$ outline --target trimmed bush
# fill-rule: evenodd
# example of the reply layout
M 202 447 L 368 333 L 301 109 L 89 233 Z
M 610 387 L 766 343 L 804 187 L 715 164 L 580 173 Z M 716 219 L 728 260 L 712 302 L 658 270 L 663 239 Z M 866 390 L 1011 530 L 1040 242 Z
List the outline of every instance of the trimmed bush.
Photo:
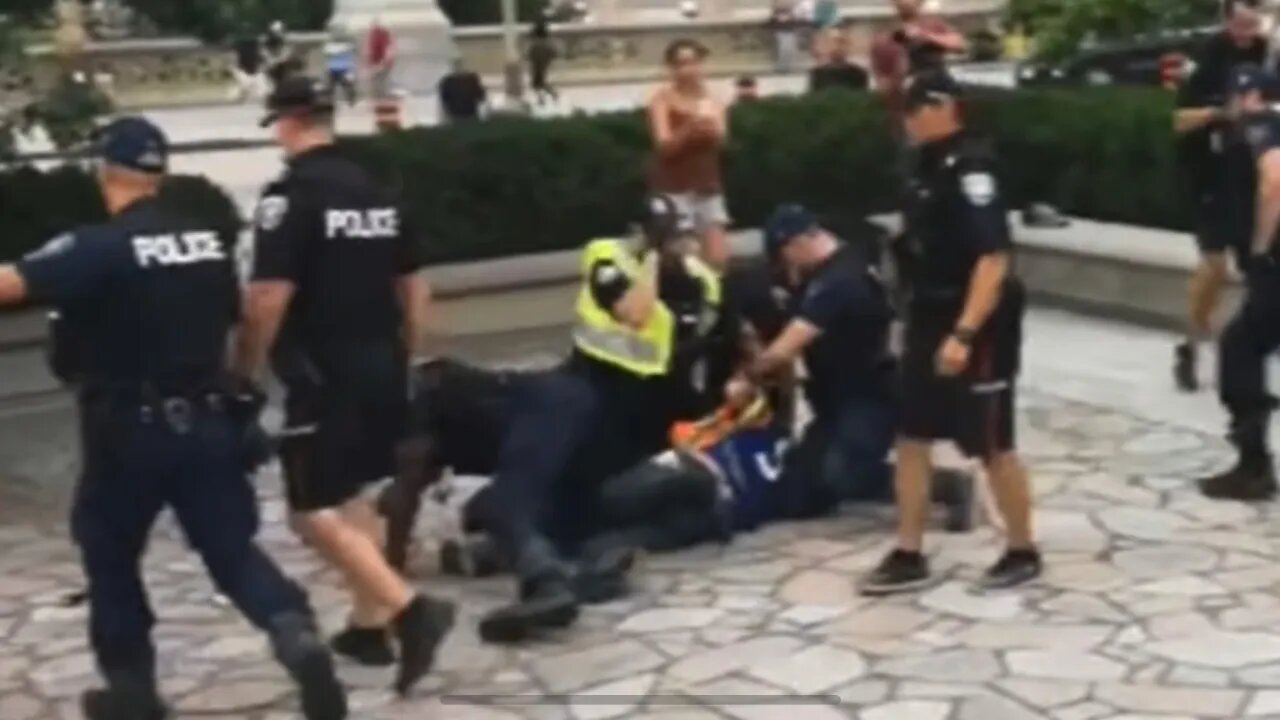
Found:
M 11 261 L 36 248 L 57 235 L 78 226 L 102 222 L 108 217 L 93 176 L 76 165 L 67 165 L 47 172 L 30 167 L 21 167 L 0 173 L 0 262 Z M 227 194 L 206 179 L 186 176 L 172 176 L 161 190 L 161 202 L 192 217 L 202 218 L 214 229 L 234 240 L 242 223 L 236 206 Z
M 574 248 L 594 237 L 626 232 L 643 197 L 649 145 L 643 115 L 633 112 L 548 120 L 498 118 L 482 123 L 410 130 L 386 135 L 343 139 L 343 150 L 403 193 L 406 207 L 428 242 L 430 259 L 439 262 Z M 972 127 L 991 135 L 999 149 L 1004 190 L 1014 208 L 1031 201 L 1046 201 L 1078 216 L 1164 228 L 1186 228 L 1187 204 L 1179 191 L 1170 120 L 1173 99 L 1161 90 L 1103 88 L 1086 90 L 977 91 L 967 100 Z M 879 100 L 866 94 L 826 93 L 811 97 L 771 99 L 735 108 L 724 164 L 730 212 L 739 226 L 757 226 L 777 203 L 799 200 L 842 226 L 868 214 L 894 211 L 900 198 L 902 155 Z M 10 257 L 64 228 L 101 215 L 92 183 L 75 169 L 44 173 L 21 170 L 0 175 L 0 212 L 6 231 L 0 234 L 0 258 Z M 231 201 L 205 181 L 189 180 L 175 184 L 174 199 L 228 227 L 237 222 Z

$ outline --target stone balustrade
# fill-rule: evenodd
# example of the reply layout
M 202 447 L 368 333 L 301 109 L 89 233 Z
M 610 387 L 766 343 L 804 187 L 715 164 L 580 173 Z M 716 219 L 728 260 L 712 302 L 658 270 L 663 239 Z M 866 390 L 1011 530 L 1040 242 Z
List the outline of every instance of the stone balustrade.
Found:
M 92 75 L 121 109 L 210 104 L 227 101 L 233 86 L 234 55 L 230 47 L 205 45 L 193 39 L 171 38 L 148 40 L 126 40 L 89 44 L 76 63 L 77 68 Z M 27 72 L 19 73 L 12 68 L 0 67 L 0 101 L 39 92 L 53 83 L 61 69 L 61 61 L 52 45 L 36 45 L 27 49 L 32 61 Z M 300 34 L 291 36 L 290 41 L 310 72 L 317 72 L 323 67 L 322 34 Z
M 680 37 L 695 37 L 709 49 L 708 68 L 715 75 L 768 72 L 774 62 L 774 44 L 761 7 L 757 17 L 723 20 L 701 19 L 654 23 L 593 23 L 556 26 L 551 33 L 560 55 L 554 68 L 554 79 L 561 83 L 615 82 L 651 79 L 662 74 L 662 55 L 668 43 Z M 453 39 L 466 66 L 495 83 L 502 77 L 505 60 L 503 30 L 499 25 L 453 29 Z M 850 22 L 854 55 L 867 55 L 874 36 L 892 23 L 892 8 L 882 0 L 860 0 L 842 5 Z M 947 4 L 941 14 L 965 33 L 989 27 L 998 17 L 1004 3 L 999 0 L 965 0 Z M 528 27 L 521 27 L 520 50 L 523 58 L 528 37 Z

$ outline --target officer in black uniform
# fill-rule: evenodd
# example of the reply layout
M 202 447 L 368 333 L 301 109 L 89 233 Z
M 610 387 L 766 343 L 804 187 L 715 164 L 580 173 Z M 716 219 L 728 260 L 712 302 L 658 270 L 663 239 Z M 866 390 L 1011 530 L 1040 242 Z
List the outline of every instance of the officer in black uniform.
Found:
M 1231 230 L 1224 225 L 1233 219 L 1225 204 L 1228 200 L 1223 194 L 1224 151 L 1231 122 L 1227 108 L 1228 82 L 1234 68 L 1243 65 L 1261 66 L 1268 58 L 1268 43 L 1262 32 L 1260 0 L 1224 0 L 1224 30 L 1209 39 L 1195 57 L 1195 70 L 1179 90 L 1173 121 L 1178 138 L 1178 152 L 1185 182 L 1194 199 L 1195 237 L 1201 258 L 1189 286 L 1189 318 L 1186 338 L 1175 349 L 1174 369 L 1175 383 L 1181 390 L 1189 392 L 1198 390 L 1198 344 L 1210 337 L 1212 320 L 1228 278 L 1228 251 L 1237 251 L 1228 240 Z
M 301 685 L 303 711 L 308 720 L 340 720 L 346 717 L 346 697 L 334 674 L 331 659 L 317 633 L 307 598 L 254 543 L 259 519 L 234 416 L 244 411 L 241 395 L 231 392 L 224 361 L 228 336 L 239 317 L 239 292 L 227 246 L 217 233 L 160 207 L 155 197 L 167 166 L 167 143 L 161 131 L 143 119 L 127 118 L 115 121 L 101 132 L 99 184 L 112 220 L 61 235 L 15 265 L 0 266 L 0 306 L 25 300 L 57 306 L 78 351 L 73 363 L 84 445 L 83 467 L 70 520 L 89 583 L 91 646 L 108 687 L 82 696 L 83 713 L 92 720 L 150 720 L 167 714 L 157 690 L 155 649 L 149 637 L 154 621 L 140 576 L 140 560 L 156 518 L 166 506 L 172 509 L 191 546 L 201 557 L 218 589 L 255 625 L 270 636 L 277 657 Z
M 863 591 L 868 594 L 885 594 L 919 588 L 929 581 L 928 565 L 921 551 L 928 504 L 932 441 L 954 440 L 963 452 L 984 462 L 1008 529 L 1008 550 L 983 578 L 984 587 L 1007 587 L 1031 580 L 1041 572 L 1041 560 L 1031 538 L 1029 492 L 1025 469 L 1016 451 L 1014 437 L 1014 392 L 1020 353 L 1024 290 L 1013 269 L 1013 249 L 1004 206 L 994 174 L 994 159 L 988 146 L 964 130 L 959 107 L 960 86 L 944 72 L 932 72 L 910 77 L 906 91 L 905 132 L 920 149 L 917 169 L 910 183 L 904 239 L 911 260 L 905 274 L 910 286 L 902 374 L 902 400 L 895 483 L 899 510 L 898 546 L 866 580 Z
M 1257 67 L 1239 67 L 1232 80 L 1230 111 L 1235 119 L 1227 136 L 1225 169 L 1222 190 L 1224 211 L 1243 222 L 1231 229 L 1230 242 L 1241 247 L 1247 281 L 1245 302 L 1223 332 L 1219 347 L 1219 398 L 1231 417 L 1229 437 L 1238 452 L 1237 464 L 1225 472 L 1199 481 L 1203 494 L 1215 499 L 1262 500 L 1274 497 L 1277 486 L 1267 436 L 1270 416 L 1277 402 L 1266 388 L 1265 360 L 1280 346 L 1280 268 L 1275 238 L 1280 220 L 1280 117 L 1267 108 L 1263 95 L 1275 82 Z
M 395 686 L 403 695 L 431 669 L 437 647 L 453 623 L 454 606 L 416 593 L 382 556 L 377 511 L 363 492 L 369 484 L 391 475 L 407 409 L 409 362 L 424 351 L 429 289 L 418 271 L 423 264 L 419 241 L 394 199 L 358 166 L 341 156 L 333 143 L 333 103 L 326 88 L 307 78 L 295 76 L 282 80 L 269 99 L 266 125 L 272 125 L 289 163 L 283 176 L 265 189 L 258 209 L 254 262 L 246 310 L 246 329 L 237 356 L 237 368 L 246 378 L 259 375 L 273 349 L 272 367 L 287 389 L 285 438 L 281 449 L 289 502 L 302 537 L 345 574 L 355 599 L 350 627 L 334 639 L 335 649 L 359 662 L 377 666 L 394 663 L 388 628 L 398 637 L 401 656 Z

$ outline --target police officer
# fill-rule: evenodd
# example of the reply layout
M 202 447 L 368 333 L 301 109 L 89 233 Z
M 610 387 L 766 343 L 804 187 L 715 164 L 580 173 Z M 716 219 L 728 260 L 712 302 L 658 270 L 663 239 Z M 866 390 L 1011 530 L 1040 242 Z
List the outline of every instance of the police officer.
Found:
M 1228 136 L 1223 208 L 1233 217 L 1245 219 L 1243 227 L 1234 228 L 1230 241 L 1242 247 L 1247 280 L 1245 301 L 1222 334 L 1219 347 L 1219 398 L 1231 417 L 1229 437 L 1238 452 L 1237 464 L 1225 472 L 1199 481 L 1203 494 L 1215 499 L 1262 500 L 1275 496 L 1277 486 L 1267 439 L 1270 416 L 1277 404 L 1266 388 L 1265 361 L 1280 345 L 1280 269 L 1275 239 L 1280 221 L 1280 117 L 1268 109 L 1262 95 L 1274 81 L 1257 67 L 1239 67 L 1231 83 L 1232 99 L 1228 107 L 1236 119 Z
M 498 459 L 493 485 L 493 517 L 486 523 L 513 564 L 521 586 L 521 601 L 483 617 L 479 631 L 487 641 L 504 642 L 526 637 L 534 629 L 571 625 L 578 613 L 571 568 L 543 530 L 550 525 L 583 537 L 591 530 L 585 523 L 600 480 L 631 467 L 664 449 L 673 412 L 687 395 L 684 389 L 704 372 L 695 343 L 717 324 L 722 299 L 718 275 L 698 259 L 695 230 L 671 198 L 656 195 L 645 204 L 642 244 L 608 239 L 589 242 L 582 257 L 583 283 L 578 295 L 572 355 L 561 370 L 530 384 L 512 404 L 512 418 Z
M 803 358 L 806 372 L 805 395 L 815 417 L 786 455 L 778 485 L 781 511 L 796 518 L 824 514 L 845 500 L 887 501 L 892 498 L 892 467 L 887 460 L 897 426 L 896 363 L 890 352 L 889 334 L 894 315 L 885 289 L 864 248 L 844 242 L 820 225 L 816 217 L 802 206 L 789 204 L 778 207 L 765 226 L 766 254 L 795 284 L 789 319 L 779 334 L 750 366 L 749 373 L 757 382 Z M 933 496 L 953 509 L 948 525 L 955 530 L 967 529 L 972 484 L 966 475 L 940 471 Z
M 1261 65 L 1267 60 L 1268 44 L 1262 32 L 1260 0 L 1224 0 L 1224 30 L 1210 39 L 1195 58 L 1195 71 L 1180 88 L 1173 120 L 1178 139 L 1180 160 L 1187 185 L 1194 196 L 1195 235 L 1201 258 L 1189 287 L 1189 318 L 1186 338 L 1175 349 L 1174 367 L 1175 383 L 1181 390 L 1190 392 L 1198 389 L 1198 344 L 1211 336 L 1211 323 L 1227 279 L 1227 250 L 1234 250 L 1226 238 L 1231 233 L 1225 224 L 1233 218 L 1224 206 L 1223 187 L 1223 151 L 1230 122 L 1226 105 L 1228 79 L 1238 65 Z
M 303 711 L 308 720 L 340 720 L 346 717 L 345 695 L 335 677 L 328 652 L 317 636 L 308 599 L 253 542 L 259 520 L 232 413 L 238 402 L 228 390 L 224 348 L 238 315 L 238 289 L 228 250 L 216 232 L 160 207 L 155 197 L 167 166 L 167 143 L 161 131 L 144 119 L 124 118 L 112 123 L 101 132 L 99 185 L 112 218 L 103 225 L 80 228 L 58 237 L 15 265 L 0 266 L 0 306 L 27 300 L 55 305 L 76 336 L 77 398 L 84 438 L 83 469 L 74 501 L 71 524 L 89 582 L 90 640 L 107 688 L 84 693 L 81 707 L 90 720 L 148 720 L 166 716 L 157 687 L 155 650 L 149 637 L 154 621 L 140 577 L 140 559 L 158 514 L 171 507 L 192 548 L 201 556 L 215 584 L 254 625 L 269 635 L 277 657 L 301 686 Z
M 1020 354 L 1024 291 L 1013 270 L 1012 247 L 1005 209 L 994 174 L 995 161 L 987 145 L 964 130 L 959 107 L 960 86 L 942 71 L 912 76 L 906 88 L 905 134 L 919 147 L 918 165 L 909 187 L 905 242 L 915 263 L 905 271 L 910 286 L 902 374 L 902 399 L 895 482 L 899 512 L 898 545 L 865 580 L 863 593 L 884 594 L 920 588 L 930 580 L 927 563 L 921 551 L 928 504 L 932 441 L 954 440 L 965 454 L 983 461 L 1008 531 L 1008 550 L 981 580 L 985 587 L 1007 587 L 1026 582 L 1041 573 L 1041 559 L 1031 537 L 1029 484 L 1014 439 L 1014 389 Z
M 272 350 L 273 369 L 287 389 L 285 438 L 281 448 L 289 504 L 302 537 L 344 574 L 356 601 L 348 629 L 334 638 L 334 649 L 362 663 L 381 666 L 395 661 L 387 635 L 397 636 L 400 654 L 395 686 L 403 695 L 430 670 L 437 647 L 453 622 L 454 606 L 416 593 L 382 556 L 374 503 L 362 494 L 367 485 L 391 474 L 406 410 L 410 359 L 423 352 L 429 289 L 418 272 L 422 264 L 418 240 L 392 197 L 356 165 L 341 156 L 333 143 L 333 103 L 325 88 L 310 79 L 296 76 L 283 79 L 270 97 L 264 125 L 272 125 L 288 160 L 284 175 L 265 189 L 257 211 L 253 270 L 247 296 L 246 325 L 237 354 L 237 370 L 250 379 L 261 373 Z

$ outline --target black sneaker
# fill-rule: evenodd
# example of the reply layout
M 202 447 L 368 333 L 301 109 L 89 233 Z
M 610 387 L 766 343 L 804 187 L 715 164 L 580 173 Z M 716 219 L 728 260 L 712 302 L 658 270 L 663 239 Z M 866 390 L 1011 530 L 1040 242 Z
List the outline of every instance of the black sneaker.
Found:
M 300 688 L 301 704 L 304 720 L 346 720 L 348 716 L 348 706 L 346 693 L 337 677 L 330 654 L 318 641 L 314 647 L 304 653 L 294 670 L 295 678 Z
M 975 481 L 972 475 L 958 470 L 944 468 L 936 471 L 933 477 L 932 495 L 935 501 L 946 509 L 945 530 L 950 533 L 965 533 L 973 530 L 973 509 Z
M 1202 494 L 1211 499 L 1243 501 L 1260 501 L 1273 499 L 1277 492 L 1277 480 L 1270 460 L 1258 463 L 1247 463 L 1241 461 L 1224 473 L 1199 480 L 1198 484 Z
M 533 583 L 525 583 L 518 602 L 495 610 L 484 616 L 479 623 L 479 635 L 484 642 L 499 644 L 510 644 L 522 642 L 535 637 L 543 631 L 568 627 L 577 619 L 580 610 L 578 599 L 570 578 L 556 577 Z
M 150 700 L 142 700 L 105 689 L 91 689 L 82 693 L 80 699 L 82 713 L 87 720 L 166 720 L 169 716 L 167 708 L 158 698 Z
M 1011 588 L 1028 582 L 1040 576 L 1043 570 L 1042 559 L 1037 549 L 1008 549 L 993 566 L 986 571 L 978 585 L 983 589 L 990 590 Z
M 335 653 L 361 665 L 375 667 L 385 667 L 395 663 L 395 657 L 389 637 L 385 628 L 361 628 L 350 626 L 331 638 L 330 646 Z
M 1198 356 L 1195 345 L 1185 341 L 1175 347 L 1174 377 L 1177 388 L 1184 392 L 1195 392 L 1199 390 L 1198 372 L 1197 367 Z
M 401 696 L 406 696 L 419 681 L 432 669 L 438 648 L 453 626 L 457 614 L 454 604 L 420 595 L 416 597 L 394 622 L 400 645 L 400 662 L 394 687 Z
M 882 596 L 915 591 L 927 586 L 932 582 L 927 560 L 922 553 L 895 549 L 884 558 L 878 567 L 866 576 L 861 583 L 860 591 L 863 596 Z

